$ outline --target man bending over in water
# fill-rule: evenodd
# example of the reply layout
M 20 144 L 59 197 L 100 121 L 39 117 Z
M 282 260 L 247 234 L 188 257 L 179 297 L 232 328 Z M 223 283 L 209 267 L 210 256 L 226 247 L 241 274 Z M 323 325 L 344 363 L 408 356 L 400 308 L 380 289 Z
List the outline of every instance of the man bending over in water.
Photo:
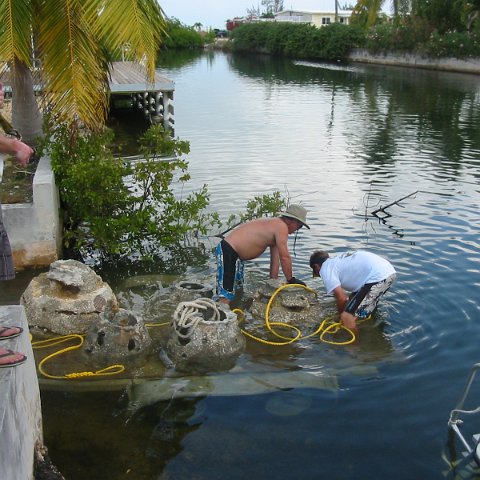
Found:
M 257 219 L 240 225 L 218 244 L 215 251 L 217 262 L 217 282 L 216 287 L 217 293 L 216 297 L 223 303 L 228 304 L 234 299 L 236 289 L 243 284 L 244 261 L 259 257 L 270 246 L 270 278 L 278 278 L 280 265 L 288 283 L 303 283 L 293 277 L 291 257 L 288 248 L 288 235 L 298 230 L 303 226 L 310 228 L 306 222 L 307 209 L 299 205 L 292 204 L 285 212 L 281 212 L 278 217 Z

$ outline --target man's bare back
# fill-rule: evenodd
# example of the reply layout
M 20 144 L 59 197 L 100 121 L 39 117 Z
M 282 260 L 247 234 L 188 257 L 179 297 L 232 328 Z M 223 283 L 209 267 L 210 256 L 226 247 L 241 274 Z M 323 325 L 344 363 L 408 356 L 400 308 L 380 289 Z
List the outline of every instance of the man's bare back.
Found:
M 287 224 L 280 218 L 264 218 L 251 221 L 243 224 L 234 229 L 225 239 L 232 247 L 242 260 L 250 260 L 258 257 L 265 251 L 267 247 L 273 247 L 280 243 L 287 243 L 289 233 Z

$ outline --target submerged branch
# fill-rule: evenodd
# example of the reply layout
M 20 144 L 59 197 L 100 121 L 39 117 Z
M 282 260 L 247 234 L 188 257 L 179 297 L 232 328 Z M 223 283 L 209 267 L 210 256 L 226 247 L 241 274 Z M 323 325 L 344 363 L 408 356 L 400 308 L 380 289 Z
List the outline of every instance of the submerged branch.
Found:
M 370 213 L 373 215 L 377 217 L 379 212 L 381 212 L 388 216 L 390 216 L 390 214 L 385 210 L 388 208 L 394 205 L 399 205 L 401 201 L 405 200 L 405 199 L 415 195 L 419 192 L 418 190 L 397 200 L 383 207 L 377 209 Z

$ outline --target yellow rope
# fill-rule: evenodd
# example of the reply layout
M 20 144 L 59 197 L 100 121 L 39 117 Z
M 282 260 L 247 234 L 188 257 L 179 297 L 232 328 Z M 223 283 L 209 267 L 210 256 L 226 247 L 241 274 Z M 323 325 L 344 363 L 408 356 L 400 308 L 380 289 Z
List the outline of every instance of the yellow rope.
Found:
M 294 326 L 283 322 L 270 322 L 269 315 L 271 306 L 275 298 L 283 289 L 291 287 L 301 287 L 317 295 L 315 291 L 305 285 L 297 284 L 285 284 L 278 288 L 271 297 L 267 305 L 265 315 L 265 325 L 268 331 L 284 341 L 278 342 L 270 341 L 256 336 L 241 328 L 242 333 L 248 337 L 265 344 L 276 346 L 280 346 L 287 345 L 299 340 L 309 338 L 316 335 L 319 335 L 320 340 L 326 343 L 337 345 L 346 345 L 355 341 L 355 334 L 349 329 L 338 322 L 329 322 L 328 318 L 324 319 L 316 330 L 312 333 L 306 336 L 302 336 L 301 330 Z M 64 348 L 58 351 L 48 355 L 39 362 L 38 369 L 41 374 L 50 379 L 68 379 L 114 375 L 119 374 L 125 371 L 125 366 L 118 364 L 109 366 L 95 372 L 90 371 L 74 372 L 63 375 L 52 375 L 47 373 L 44 369 L 44 364 L 53 358 L 60 355 L 79 348 L 83 345 L 84 340 L 84 336 L 77 334 L 72 334 L 49 339 L 32 342 L 33 349 L 47 348 L 76 338 L 79 344 Z M 327 340 L 324 338 L 326 334 L 335 334 L 342 328 L 351 334 L 351 339 L 344 342 L 336 342 Z M 287 328 L 291 330 L 296 334 L 292 337 L 287 337 L 274 330 L 273 326 L 283 328 Z M 165 322 L 156 324 L 145 324 L 146 327 L 156 327 L 167 326 L 171 322 Z M 244 312 L 240 309 L 234 309 L 233 312 L 238 313 L 244 316 Z M 30 341 L 34 337 L 30 333 Z
M 84 336 L 77 334 L 72 334 L 39 341 L 32 342 L 32 346 L 34 349 L 47 348 L 74 339 L 78 340 L 78 344 L 64 348 L 58 351 L 48 355 L 39 362 L 38 369 L 41 374 L 50 379 L 68 379 L 84 377 L 101 376 L 115 375 L 121 373 L 125 370 L 124 366 L 119 364 L 110 366 L 95 372 L 88 371 L 80 372 L 74 372 L 64 375 L 51 375 L 46 372 L 43 367 L 46 362 L 57 356 L 81 347 L 84 341 Z
M 339 322 L 331 322 L 328 317 L 322 321 L 319 327 L 312 333 L 303 337 L 301 332 L 296 326 L 281 322 L 270 322 L 269 317 L 271 306 L 275 298 L 283 289 L 293 287 L 301 287 L 317 295 L 315 291 L 307 286 L 299 284 L 286 284 L 279 287 L 270 298 L 265 311 L 265 326 L 268 331 L 277 337 L 286 341 L 280 342 L 269 341 L 256 336 L 241 328 L 242 333 L 248 337 L 265 344 L 276 346 L 281 346 L 289 344 L 299 340 L 309 338 L 318 335 L 320 340 L 325 343 L 336 345 L 346 345 L 355 342 L 355 335 L 353 331 L 349 329 Z M 349 340 L 342 342 L 328 340 L 324 337 L 328 334 L 335 334 L 341 330 L 345 330 L 352 336 Z M 276 332 L 273 326 L 288 328 L 296 333 L 294 337 L 286 337 Z M 240 309 L 233 309 L 233 312 L 240 313 L 244 318 L 244 312 Z
M 153 324 L 149 323 L 150 324 L 145 324 L 145 327 L 160 327 L 170 325 L 171 322 L 164 322 L 162 323 Z
M 47 356 L 40 361 L 38 367 L 39 372 L 46 377 L 52 379 L 71 379 L 98 376 L 104 376 L 120 374 L 125 371 L 124 365 L 116 364 L 94 372 L 90 371 L 74 372 L 63 375 L 51 375 L 44 370 L 44 364 L 48 361 L 57 356 L 79 348 L 83 345 L 84 340 L 84 336 L 77 334 L 70 334 L 68 335 L 32 342 L 32 347 L 35 349 L 46 348 L 69 341 L 69 340 L 76 339 L 79 344 L 64 348 Z M 163 322 L 165 323 L 151 324 L 146 324 L 145 327 L 159 327 L 169 325 L 170 322 Z M 30 341 L 32 341 L 32 336 L 30 333 Z

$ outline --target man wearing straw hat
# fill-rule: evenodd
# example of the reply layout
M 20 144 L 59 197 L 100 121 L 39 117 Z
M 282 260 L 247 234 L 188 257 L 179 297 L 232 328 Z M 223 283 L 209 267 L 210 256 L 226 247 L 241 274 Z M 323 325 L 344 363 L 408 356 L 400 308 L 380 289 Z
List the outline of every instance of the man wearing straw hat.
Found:
M 243 276 L 244 262 L 258 257 L 270 246 L 270 278 L 278 278 L 280 266 L 288 283 L 304 283 L 294 278 L 292 270 L 292 262 L 288 247 L 288 235 L 295 232 L 304 226 L 309 229 L 306 220 L 307 210 L 300 205 L 292 204 L 284 212 L 280 212 L 277 217 L 256 219 L 245 223 L 238 226 L 218 244 L 215 251 L 217 262 L 217 269 L 216 298 L 227 305 L 234 298 L 236 289 L 243 284 Z

